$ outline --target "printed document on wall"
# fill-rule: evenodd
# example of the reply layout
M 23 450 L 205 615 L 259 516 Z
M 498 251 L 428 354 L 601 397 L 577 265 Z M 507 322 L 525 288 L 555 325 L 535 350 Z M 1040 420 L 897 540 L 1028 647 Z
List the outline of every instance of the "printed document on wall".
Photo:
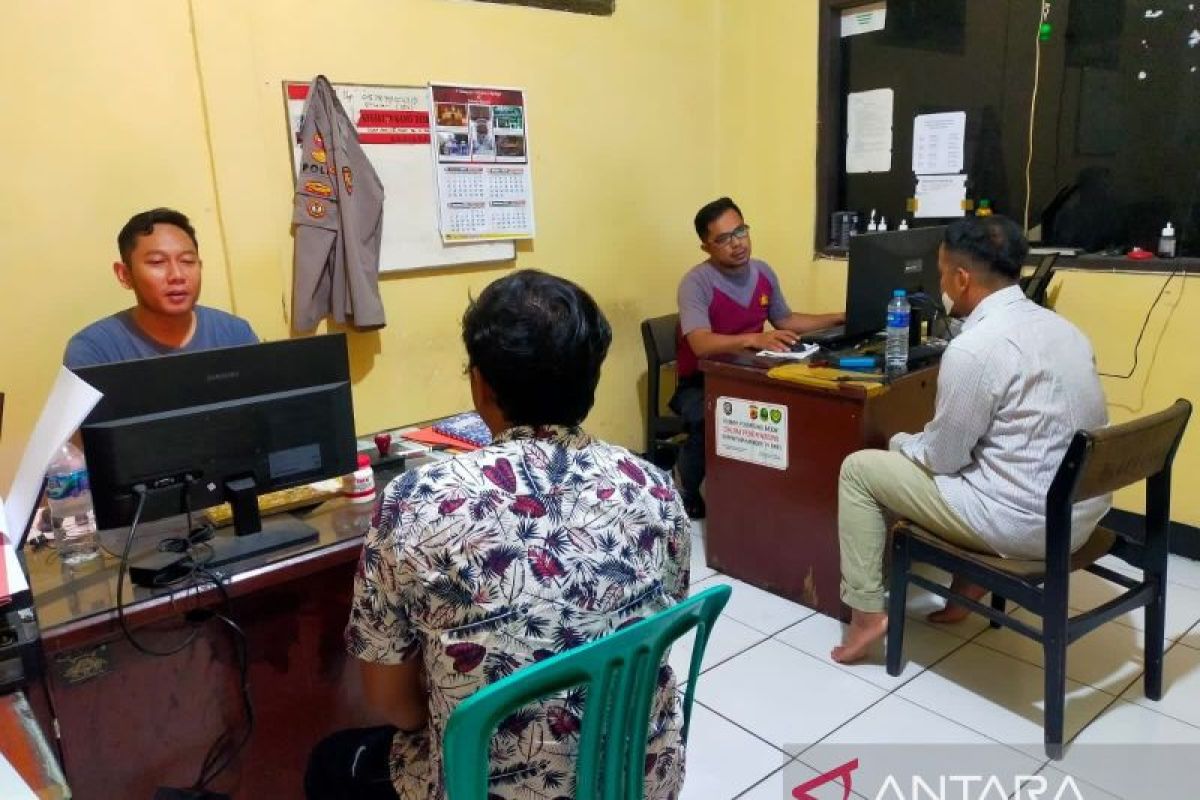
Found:
M 966 115 L 964 111 L 934 114 L 919 115 L 914 118 L 912 169 L 917 175 L 950 174 L 962 172 Z
M 891 165 L 893 132 L 892 125 L 894 94 L 893 89 L 880 89 L 848 94 L 846 158 L 846 170 L 848 174 L 890 171 Z
M 439 225 L 444 243 L 500 239 L 529 239 L 534 237 L 534 214 L 529 152 L 527 108 L 523 90 L 431 84 L 435 136 L 432 141 L 436 166 L 439 201 Z
M 965 212 L 963 207 L 966 197 L 966 175 L 918 175 L 915 196 L 916 203 L 915 218 L 934 218 L 963 217 Z
M 841 37 L 846 37 L 884 30 L 886 21 L 886 12 L 887 4 L 884 0 L 844 10 L 841 16 Z

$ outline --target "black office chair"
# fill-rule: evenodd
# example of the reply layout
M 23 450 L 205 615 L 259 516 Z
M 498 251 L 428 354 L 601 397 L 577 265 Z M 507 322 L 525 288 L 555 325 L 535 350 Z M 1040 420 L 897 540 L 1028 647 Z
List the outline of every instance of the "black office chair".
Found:
M 647 409 L 645 439 L 645 458 L 666 470 L 674 465 L 679 445 L 673 440 L 683 434 L 683 422 L 678 416 L 660 416 L 661 401 L 660 392 L 662 367 L 674 363 L 676 359 L 677 335 L 679 314 L 647 319 L 641 323 L 641 331 L 647 360 Z
M 1053 267 L 1058 257 L 1056 252 L 1042 257 L 1034 271 L 1030 276 L 1020 279 L 1020 284 L 1027 297 L 1039 305 L 1045 306 L 1046 293 L 1054 273 Z
M 1145 606 L 1145 696 L 1155 701 L 1161 698 L 1172 462 L 1192 411 L 1191 403 L 1182 399 L 1163 411 L 1119 425 L 1076 433 L 1050 487 L 1046 502 L 1047 561 L 1025 561 L 965 551 L 906 520 L 897 521 L 893 531 L 886 670 L 894 677 L 901 673 L 907 585 L 911 582 L 989 618 L 995 628 L 1003 625 L 1042 644 L 1044 653 L 1045 693 L 1044 742 L 1049 758 L 1062 758 L 1065 699 L 1065 667 L 1067 646 L 1105 622 Z M 1080 550 L 1070 553 L 1071 511 L 1075 502 L 1103 495 L 1144 480 L 1146 484 L 1146 514 L 1143 534 L 1131 537 L 1098 527 Z M 1088 611 L 1068 617 L 1069 573 L 1081 568 L 1126 589 L 1121 595 Z M 913 562 L 925 562 L 961 576 L 993 593 L 991 607 L 952 592 L 948 587 L 911 572 Z M 1143 571 L 1140 581 L 1093 563 L 1109 552 Z M 1041 631 L 1005 613 L 1006 599 L 1043 618 Z

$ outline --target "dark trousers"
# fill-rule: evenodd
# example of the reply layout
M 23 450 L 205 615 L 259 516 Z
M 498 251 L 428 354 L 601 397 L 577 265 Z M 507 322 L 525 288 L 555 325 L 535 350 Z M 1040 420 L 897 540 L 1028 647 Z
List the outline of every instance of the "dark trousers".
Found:
M 698 498 L 701 484 L 705 475 L 705 437 L 704 384 L 702 375 L 692 375 L 678 381 L 676 390 L 669 403 L 670 408 L 680 417 L 687 437 L 680 450 L 677 464 L 682 485 L 681 490 L 685 499 Z
M 397 795 L 390 778 L 390 756 L 393 738 L 398 729 L 394 725 L 344 730 L 335 733 L 318 743 L 309 757 L 304 783 L 306 800 L 397 800 Z

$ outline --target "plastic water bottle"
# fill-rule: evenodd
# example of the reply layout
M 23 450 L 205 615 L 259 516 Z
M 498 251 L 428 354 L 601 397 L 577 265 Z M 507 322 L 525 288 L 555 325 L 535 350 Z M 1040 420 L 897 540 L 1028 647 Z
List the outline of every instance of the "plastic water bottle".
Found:
M 80 564 L 99 556 L 99 549 L 86 462 L 78 448 L 68 442 L 61 447 L 48 467 L 46 494 L 56 548 L 61 561 L 70 565 Z
M 911 308 L 904 289 L 898 289 L 893 292 L 893 298 L 889 303 L 887 309 L 886 348 L 886 370 L 889 375 L 904 374 L 907 370 L 909 344 Z

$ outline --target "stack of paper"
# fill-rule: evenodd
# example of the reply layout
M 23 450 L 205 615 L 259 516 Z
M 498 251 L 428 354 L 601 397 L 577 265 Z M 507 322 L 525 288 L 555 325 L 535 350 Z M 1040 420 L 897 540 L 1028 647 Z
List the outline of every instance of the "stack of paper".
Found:
M 756 356 L 767 358 L 786 360 L 802 361 L 809 358 L 819 350 L 819 346 L 815 344 L 810 343 L 801 345 L 799 350 L 778 352 L 774 351 L 764 350 L 758 352 Z
M 0 547 L 3 551 L 0 561 L 0 603 L 16 594 L 29 588 L 15 556 L 15 547 L 20 543 L 31 520 L 41 490 L 43 476 L 55 453 L 79 427 L 101 398 L 102 394 L 64 367 L 60 369 L 50 394 L 28 442 L 7 496 L 7 504 L 0 497 Z

